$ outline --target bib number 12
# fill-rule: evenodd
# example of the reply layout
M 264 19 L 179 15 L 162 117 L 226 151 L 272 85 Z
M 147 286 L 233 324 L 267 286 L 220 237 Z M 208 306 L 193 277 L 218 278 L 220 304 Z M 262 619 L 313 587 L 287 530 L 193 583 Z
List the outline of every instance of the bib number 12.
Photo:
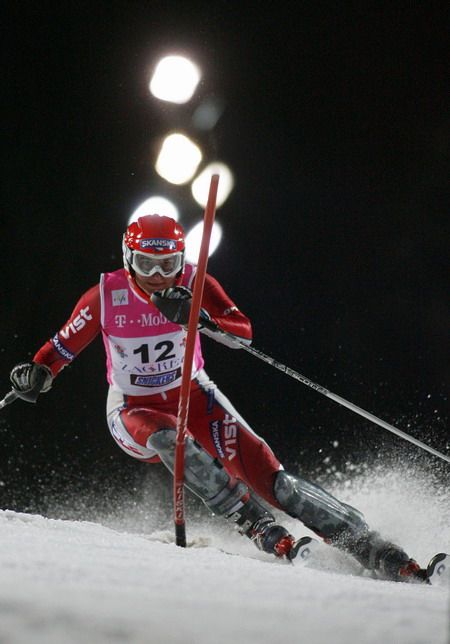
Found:
M 154 358 L 154 362 L 171 359 L 176 357 L 176 353 L 171 353 L 174 347 L 174 343 L 170 341 L 166 340 L 160 342 L 155 345 L 153 350 L 156 352 L 160 352 L 158 356 Z M 149 349 L 149 345 L 144 343 L 139 347 L 132 352 L 136 355 L 139 354 L 141 355 L 141 362 L 144 364 L 150 362 Z

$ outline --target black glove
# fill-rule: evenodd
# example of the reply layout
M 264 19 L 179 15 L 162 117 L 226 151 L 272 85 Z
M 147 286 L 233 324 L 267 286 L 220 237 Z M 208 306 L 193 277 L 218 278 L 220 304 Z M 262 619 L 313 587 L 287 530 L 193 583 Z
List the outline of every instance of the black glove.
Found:
M 165 317 L 171 321 L 184 326 L 188 325 L 192 297 L 192 293 L 189 288 L 181 286 L 167 288 L 160 292 L 156 292 L 151 295 L 151 302 L 162 312 Z M 208 312 L 203 307 L 200 311 L 198 329 L 207 336 L 231 348 L 241 348 L 243 343 L 250 344 L 250 341 L 246 341 L 231 334 L 224 332 L 216 322 L 212 320 Z
M 151 295 L 151 301 L 163 314 L 170 321 L 183 326 L 188 325 L 191 306 L 192 296 L 192 292 L 189 288 L 182 286 L 178 286 L 168 288 L 160 292 L 156 292 Z M 216 323 L 211 320 L 211 318 L 205 309 L 201 309 L 199 317 L 199 328 L 206 327 L 212 329 L 217 328 Z
M 10 379 L 13 387 L 19 397 L 28 402 L 35 402 L 41 392 L 47 392 L 51 387 L 53 378 L 51 371 L 48 367 L 34 363 L 29 362 L 25 362 L 17 365 L 13 368 L 10 374 Z

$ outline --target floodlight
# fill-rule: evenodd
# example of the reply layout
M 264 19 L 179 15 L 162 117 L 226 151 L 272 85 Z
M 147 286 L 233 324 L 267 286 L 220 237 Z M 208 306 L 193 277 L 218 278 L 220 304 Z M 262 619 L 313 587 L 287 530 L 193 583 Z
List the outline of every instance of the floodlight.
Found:
M 234 180 L 233 175 L 230 169 L 226 164 L 219 162 L 210 163 L 196 178 L 191 185 L 191 191 L 196 202 L 203 207 L 206 206 L 208 195 L 211 175 L 216 174 L 220 174 L 218 189 L 216 206 L 219 207 L 225 202 L 234 186 Z
M 198 261 L 201 243 L 203 228 L 203 222 L 199 222 L 188 232 L 185 238 L 186 254 L 186 260 L 196 264 Z M 209 257 L 213 254 L 219 245 L 222 237 L 222 227 L 216 222 L 215 222 L 212 229 L 209 250 Z
M 197 86 L 200 79 L 200 72 L 198 67 L 190 60 L 182 56 L 177 56 L 173 55 L 161 59 L 157 65 L 149 85 L 149 89 L 154 96 L 159 99 L 179 104 L 185 103 L 190 100 Z
M 147 199 L 137 207 L 129 219 L 128 224 L 130 224 L 142 216 L 152 214 L 157 214 L 170 217 L 177 221 L 179 217 L 179 213 L 176 205 L 165 197 L 155 195 Z
M 169 182 L 178 185 L 186 183 L 193 177 L 202 158 L 202 153 L 199 147 L 183 134 L 177 133 L 173 133 L 165 138 L 162 144 L 155 166 L 155 168 L 159 175 Z

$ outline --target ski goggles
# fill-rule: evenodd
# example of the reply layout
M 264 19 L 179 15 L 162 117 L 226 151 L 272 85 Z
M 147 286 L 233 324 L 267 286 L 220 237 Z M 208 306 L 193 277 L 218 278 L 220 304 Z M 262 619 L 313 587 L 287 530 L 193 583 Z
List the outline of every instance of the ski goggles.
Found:
M 173 277 L 181 270 L 183 262 L 183 252 L 161 255 L 155 255 L 144 253 L 137 251 L 133 251 L 131 260 L 131 265 L 135 272 L 142 276 L 149 277 L 157 272 L 166 277 Z

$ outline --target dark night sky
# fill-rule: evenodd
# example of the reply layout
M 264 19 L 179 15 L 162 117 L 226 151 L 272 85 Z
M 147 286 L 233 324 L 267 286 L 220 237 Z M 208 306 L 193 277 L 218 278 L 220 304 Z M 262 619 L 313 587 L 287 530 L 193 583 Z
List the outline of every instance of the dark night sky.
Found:
M 349 2 L 274 3 L 192 2 L 112 2 L 8 3 L 4 12 L 2 215 L 2 389 L 9 391 L 9 368 L 30 356 L 64 322 L 80 294 L 96 281 L 100 272 L 119 268 L 121 234 L 132 209 L 161 185 L 151 168 L 156 142 L 168 127 L 189 127 L 196 100 L 209 97 L 224 99 L 226 109 L 213 132 L 200 138 L 211 161 L 217 154 L 236 171 L 236 190 L 217 216 L 225 231 L 225 240 L 208 266 L 254 323 L 254 345 L 326 387 L 444 451 L 448 448 L 448 285 L 447 281 L 449 145 L 447 13 L 444 3 Z M 2 412 L 0 424 L 6 503 L 25 508 L 36 476 L 49 486 L 52 478 L 82 472 L 85 480 L 97 472 L 143 470 L 113 446 L 104 422 L 104 360 L 100 340 L 85 351 L 36 407 L 19 402 Z M 418 451 L 244 353 L 230 351 L 205 340 L 208 371 L 254 428 L 268 440 L 283 461 L 307 467 L 317 463 L 335 439 L 341 443 L 341 461 L 367 456 L 383 444 L 401 455 Z M 152 100 L 146 86 L 156 58 L 175 49 L 191 54 L 205 72 L 198 98 L 186 108 L 174 108 Z M 181 202 L 182 222 L 188 226 L 202 215 L 189 199 L 187 189 L 167 190 Z M 28 493 L 12 492 L 16 482 L 25 483 Z

